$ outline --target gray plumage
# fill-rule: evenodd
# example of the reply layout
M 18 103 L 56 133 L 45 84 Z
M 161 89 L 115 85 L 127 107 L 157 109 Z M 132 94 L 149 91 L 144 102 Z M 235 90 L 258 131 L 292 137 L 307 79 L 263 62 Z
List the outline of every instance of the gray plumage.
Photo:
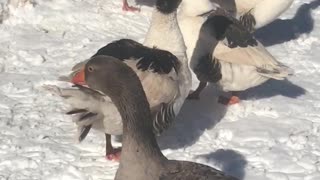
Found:
M 88 62 L 85 69 L 86 81 L 89 87 L 100 91 L 109 96 L 116 106 L 121 115 L 123 123 L 123 145 L 119 168 L 116 174 L 115 180 L 204 180 L 235 180 L 237 179 L 226 175 L 222 172 L 211 167 L 191 162 L 183 161 L 168 160 L 162 153 L 158 145 L 154 134 L 152 131 L 152 119 L 150 107 L 140 81 L 135 72 L 123 63 L 112 57 L 104 56 L 96 56 Z
M 227 176 L 222 172 L 218 170 L 208 166 L 191 162 L 185 161 L 181 161 L 169 160 L 168 165 L 165 172 L 160 176 L 159 180 L 236 180 L 236 178 L 229 176 Z

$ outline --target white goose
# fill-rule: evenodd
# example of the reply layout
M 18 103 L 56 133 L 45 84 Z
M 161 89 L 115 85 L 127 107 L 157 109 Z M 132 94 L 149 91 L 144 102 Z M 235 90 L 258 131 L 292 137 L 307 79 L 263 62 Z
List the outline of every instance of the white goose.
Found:
M 279 62 L 267 51 L 261 43 L 256 40 L 246 28 L 242 26 L 240 22 L 235 19 L 223 10 L 218 8 L 208 0 L 200 0 L 196 2 L 192 0 L 184 0 L 181 5 L 181 9 L 179 13 L 179 23 L 187 48 L 187 55 L 189 59 L 191 68 L 195 73 L 200 81 L 200 84 L 196 91 L 191 94 L 188 98 L 199 98 L 199 94 L 206 86 L 207 82 L 218 83 L 223 90 L 233 92 L 242 91 L 261 84 L 271 78 L 281 80 L 285 78 L 292 73 L 290 69 Z M 224 102 L 229 104 L 233 104 L 239 102 L 239 98 L 233 95 L 228 103 L 225 98 L 221 97 Z
M 211 0 L 217 3 L 221 6 L 220 7 L 229 11 L 235 14 L 242 23 L 244 25 L 248 28 L 251 32 L 268 24 L 272 22 L 290 7 L 294 0 Z
M 142 84 L 154 116 L 154 133 L 159 134 L 169 126 L 179 112 L 181 107 L 191 88 L 191 73 L 188 66 L 188 62 L 185 51 L 186 49 L 180 29 L 177 20 L 177 14 L 176 10 L 182 0 L 171 1 L 173 0 L 157 0 L 156 7 L 153 13 L 150 27 L 144 45 L 129 39 L 124 39 L 113 42 L 100 49 L 93 57 L 100 55 L 105 55 L 114 57 L 122 61 L 134 70 L 137 74 Z M 103 96 L 99 93 L 91 89 L 81 86 L 84 82 L 84 73 L 83 69 L 88 60 L 74 66 L 71 76 L 73 83 L 78 84 L 79 89 L 64 89 L 58 88 L 57 91 L 73 109 L 66 114 L 81 114 L 75 118 L 79 128 L 79 134 L 78 138 L 81 142 L 86 136 L 91 128 L 97 129 L 106 133 L 106 156 L 111 160 L 118 160 L 120 151 L 112 147 L 110 135 L 122 135 L 122 123 L 120 115 L 113 103 L 108 96 Z

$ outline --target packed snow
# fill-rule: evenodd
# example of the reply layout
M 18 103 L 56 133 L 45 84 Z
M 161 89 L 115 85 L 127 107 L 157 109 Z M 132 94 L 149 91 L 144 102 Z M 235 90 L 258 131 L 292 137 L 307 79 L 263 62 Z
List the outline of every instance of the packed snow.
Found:
M 92 131 L 81 144 L 76 141 L 76 127 L 69 116 L 65 115 L 67 105 L 63 103 L 61 98 L 53 95 L 44 89 L 43 85 L 50 84 L 61 85 L 57 76 L 68 74 L 73 65 L 88 58 L 100 48 L 113 40 L 124 38 L 129 38 L 142 42 L 149 26 L 152 7 L 142 6 L 141 13 L 126 13 L 121 10 L 122 0 L 38 0 L 16 7 L 6 6 L 6 18 L 0 26 L 0 176 L 0 180 L 34 180 L 38 179 L 51 180 L 86 180 L 113 179 L 119 163 L 107 161 L 104 156 L 105 142 L 103 133 Z M 260 39 L 277 59 L 295 70 L 295 75 L 284 81 L 271 80 L 259 87 L 248 90 L 242 94 L 243 101 L 239 104 L 228 107 L 217 103 L 217 97 L 222 93 L 212 85 L 204 91 L 199 101 L 187 101 L 173 126 L 160 137 L 158 141 L 164 154 L 171 159 L 188 160 L 209 165 L 241 179 L 250 180 L 320 180 L 320 7 L 320 0 L 295 0 L 291 8 L 275 21 L 257 32 L 256 37 Z M 193 80 L 193 86 L 197 87 L 197 80 Z

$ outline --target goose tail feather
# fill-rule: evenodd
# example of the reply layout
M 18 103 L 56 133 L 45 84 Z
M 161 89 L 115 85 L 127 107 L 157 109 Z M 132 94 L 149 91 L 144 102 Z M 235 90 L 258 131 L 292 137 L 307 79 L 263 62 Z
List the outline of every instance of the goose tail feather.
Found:
M 289 76 L 293 75 L 294 73 L 293 69 L 290 68 L 282 64 L 280 64 L 276 66 L 267 66 L 259 67 L 257 68 L 257 72 L 261 75 L 266 77 L 278 80 L 283 80 Z

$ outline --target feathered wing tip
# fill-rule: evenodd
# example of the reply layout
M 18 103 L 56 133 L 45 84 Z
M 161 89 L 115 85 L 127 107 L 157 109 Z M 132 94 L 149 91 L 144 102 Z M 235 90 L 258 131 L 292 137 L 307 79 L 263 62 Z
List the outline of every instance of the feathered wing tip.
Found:
M 167 103 L 162 103 L 158 112 L 156 113 L 154 118 L 153 119 L 153 130 L 155 134 L 155 135 L 159 136 L 164 130 L 168 129 L 174 120 L 176 116 L 176 115 L 173 108 L 174 104 L 175 103 L 171 103 L 165 104 Z
M 101 118 L 97 113 L 94 113 L 87 111 L 83 113 L 79 113 L 79 115 L 75 115 L 73 118 L 73 123 L 74 121 L 76 125 L 81 126 L 87 126 L 93 124 L 93 123 Z
M 259 42 L 257 40 L 258 44 L 256 46 L 238 47 L 234 48 L 230 48 L 223 43 L 219 42 L 215 50 L 213 55 L 220 60 L 231 63 L 236 64 L 247 65 L 256 67 L 259 74 L 266 77 L 275 79 L 282 80 L 294 73 L 292 69 L 284 65 L 275 59 L 273 55 Z
M 73 109 L 69 111 L 65 114 L 71 115 L 75 115 L 72 118 L 73 122 L 77 125 L 77 131 L 76 138 L 78 142 L 82 142 L 86 137 L 90 131 L 94 122 L 102 118 L 101 114 L 93 113 L 88 111 L 84 109 Z
M 90 130 L 92 126 L 93 125 L 89 125 L 87 126 L 78 126 L 77 136 L 76 136 L 79 143 L 83 141 L 86 137 L 90 131 Z
M 43 86 L 43 88 L 55 95 L 62 97 L 65 102 L 71 106 L 70 110 L 65 113 L 68 115 L 72 115 L 72 119 L 75 124 L 77 125 L 78 131 L 76 135 L 78 142 L 80 142 L 85 139 L 85 138 L 90 131 L 91 128 L 94 123 L 104 118 L 102 113 L 95 113 L 88 111 L 90 103 L 88 105 L 88 102 L 94 101 L 98 101 L 101 96 L 101 95 L 94 91 L 89 89 L 90 88 L 84 88 L 80 87 L 79 89 L 61 88 L 57 86 L 53 85 L 45 85 L 47 86 Z M 89 94 L 91 98 L 87 98 L 88 94 Z
M 289 76 L 294 74 L 294 70 L 290 68 L 289 67 L 282 64 L 278 64 L 280 65 L 274 66 L 266 65 L 261 67 L 257 67 L 257 72 L 261 75 L 270 78 L 279 80 L 283 80 Z

